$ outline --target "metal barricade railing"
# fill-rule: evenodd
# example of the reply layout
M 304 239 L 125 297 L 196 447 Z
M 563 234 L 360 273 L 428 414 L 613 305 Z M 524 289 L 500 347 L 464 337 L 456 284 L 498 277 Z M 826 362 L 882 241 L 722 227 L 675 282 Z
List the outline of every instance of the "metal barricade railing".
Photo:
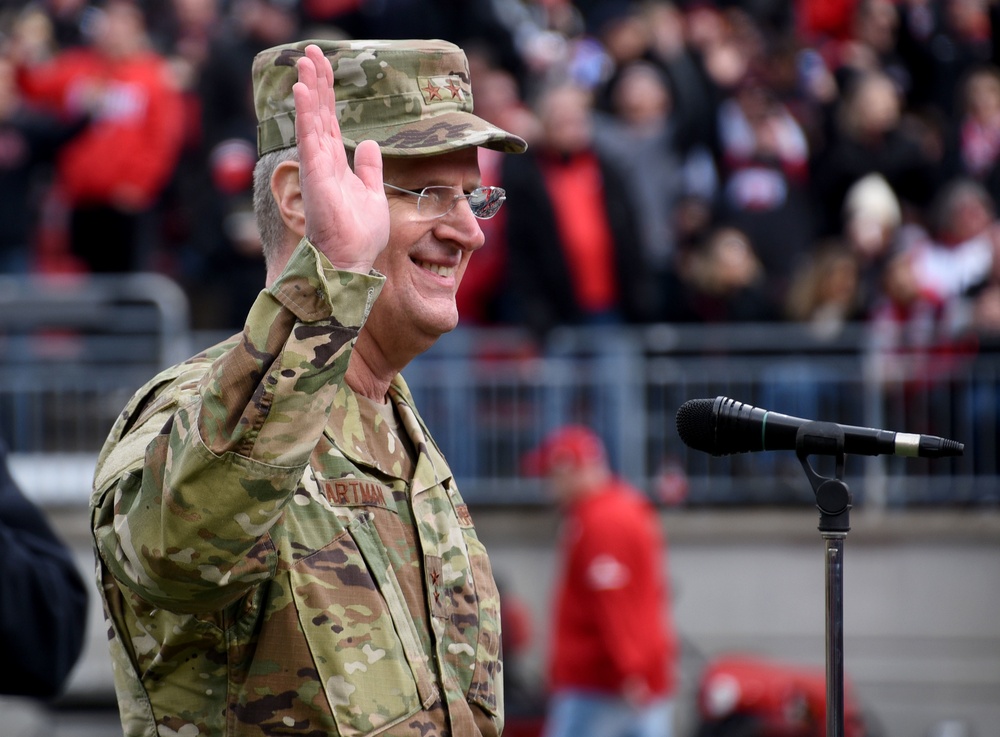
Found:
M 125 275 L 102 275 L 0 276 L 0 338 L 3 348 L 3 367 L 17 368 L 26 364 L 79 363 L 89 366 L 130 364 L 167 365 L 185 358 L 190 348 L 190 317 L 187 297 L 179 285 L 165 276 L 152 273 L 136 273 Z
M 109 430 L 131 394 L 159 370 L 190 354 L 191 340 L 188 298 L 174 281 L 157 274 L 139 273 L 120 276 L 92 276 L 0 277 L 0 435 L 11 451 L 11 470 L 31 498 L 48 503 L 85 503 L 97 454 Z
M 688 399 L 723 395 L 768 409 L 805 418 L 950 437 L 967 444 L 963 458 L 931 460 L 884 457 L 849 457 L 845 476 L 857 504 L 883 507 L 935 504 L 996 504 L 1000 499 L 1000 467 L 997 456 L 1000 403 L 1000 353 L 958 357 L 930 375 L 925 364 L 869 351 L 864 325 L 851 326 L 835 338 L 814 336 L 803 325 L 663 326 L 641 329 L 582 329 L 558 331 L 539 354 L 525 335 L 472 330 L 446 336 L 405 373 L 422 413 L 450 461 L 467 499 L 481 503 L 545 503 L 538 481 L 521 476 L 520 457 L 550 429 L 564 422 L 584 422 L 600 432 L 619 471 L 663 503 L 694 506 L 813 504 L 812 491 L 793 451 L 780 451 L 715 458 L 685 447 L 675 430 L 675 411 Z
M 965 457 L 935 461 L 888 458 L 849 458 L 846 473 L 857 504 L 894 507 L 921 504 L 996 504 L 1000 495 L 1000 469 L 996 455 L 1000 422 L 1000 353 L 968 356 L 929 376 L 923 363 L 892 362 L 866 348 L 865 326 L 850 326 L 835 338 L 816 336 L 800 325 L 761 324 L 561 329 L 541 346 L 520 329 L 460 329 L 444 337 L 404 372 L 421 412 L 446 455 L 468 501 L 480 504 L 547 504 L 540 482 L 522 475 L 519 460 L 549 429 L 566 422 L 586 423 L 602 433 L 617 470 L 663 503 L 695 506 L 808 504 L 814 500 L 803 472 L 791 450 L 716 458 L 685 447 L 675 431 L 675 411 L 688 399 L 721 395 L 798 417 L 951 437 L 967 444 Z M 50 501 L 85 502 L 89 479 L 77 478 L 97 451 L 131 393 L 159 369 L 211 344 L 220 336 L 190 333 L 187 303 L 180 288 L 162 276 L 133 276 L 33 282 L 0 277 L 0 432 L 13 449 L 17 475 L 31 486 L 30 495 Z

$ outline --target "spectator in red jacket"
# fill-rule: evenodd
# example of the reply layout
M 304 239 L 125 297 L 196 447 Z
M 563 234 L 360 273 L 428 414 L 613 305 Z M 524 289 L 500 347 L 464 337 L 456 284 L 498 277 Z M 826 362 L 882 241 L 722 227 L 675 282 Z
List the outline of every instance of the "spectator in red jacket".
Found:
M 569 425 L 555 431 L 524 459 L 525 472 L 544 475 L 566 519 L 560 542 L 562 570 L 556 593 L 549 666 L 550 703 L 543 737 L 669 737 L 672 733 L 672 699 L 676 683 L 677 646 L 665 576 L 666 548 L 654 509 L 642 494 L 612 473 L 602 439 L 585 427 Z
M 65 49 L 47 61 L 26 64 L 20 71 L 20 82 L 29 99 L 66 115 L 84 108 L 91 114 L 91 126 L 62 149 L 57 166 L 57 185 L 69 208 L 69 238 L 71 250 L 91 272 L 123 272 L 138 267 L 142 217 L 151 212 L 174 171 L 183 137 L 183 112 L 181 95 L 166 60 L 151 48 L 142 8 L 133 0 L 106 0 L 92 17 L 87 45 Z

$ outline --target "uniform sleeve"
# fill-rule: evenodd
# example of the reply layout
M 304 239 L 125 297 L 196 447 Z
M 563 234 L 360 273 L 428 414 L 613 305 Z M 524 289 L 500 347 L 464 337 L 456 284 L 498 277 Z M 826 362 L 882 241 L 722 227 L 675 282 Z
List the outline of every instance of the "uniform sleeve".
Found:
M 250 311 L 241 339 L 214 361 L 192 387 L 179 380 L 156 401 L 157 409 L 107 445 L 100 459 L 95 481 L 94 526 L 96 543 L 102 559 L 115 578 L 150 603 L 174 611 L 209 611 L 223 608 L 275 573 L 276 559 L 270 533 L 296 487 L 312 451 L 325 428 L 337 388 L 343 380 L 354 341 L 384 281 L 384 277 L 335 271 L 311 243 L 301 242 L 279 280 L 258 296 Z

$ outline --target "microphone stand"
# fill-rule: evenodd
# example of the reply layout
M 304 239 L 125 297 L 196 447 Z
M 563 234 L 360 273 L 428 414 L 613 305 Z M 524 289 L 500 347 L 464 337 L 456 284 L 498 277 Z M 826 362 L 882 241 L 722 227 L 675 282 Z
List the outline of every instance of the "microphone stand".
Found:
M 850 527 L 849 514 L 852 504 L 852 497 L 847 485 L 843 480 L 845 460 L 843 428 L 835 423 L 809 422 L 798 429 L 796 437 L 796 453 L 813 489 L 820 516 L 818 528 L 825 545 L 826 651 L 826 737 L 845 737 L 845 704 L 843 626 L 843 569 L 844 543 Z M 835 479 L 820 476 L 809 463 L 808 456 L 817 453 L 834 456 L 836 466 Z

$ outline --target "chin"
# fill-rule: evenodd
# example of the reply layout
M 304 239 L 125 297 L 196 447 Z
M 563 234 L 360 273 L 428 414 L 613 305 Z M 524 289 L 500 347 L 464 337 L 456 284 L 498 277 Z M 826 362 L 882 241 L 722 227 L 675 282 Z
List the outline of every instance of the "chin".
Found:
M 459 324 L 459 320 L 457 314 L 453 320 L 451 320 L 442 322 L 439 326 L 441 335 L 448 333 L 454 330 Z
M 424 320 L 419 321 L 419 329 L 427 339 L 428 344 L 425 349 L 430 347 L 435 341 L 443 335 L 453 331 L 457 326 L 459 322 L 457 311 L 451 315 L 427 315 Z
M 452 301 L 447 306 L 443 306 L 433 314 L 428 315 L 429 320 L 443 334 L 451 331 L 455 329 L 459 323 L 459 315 L 456 302 Z

